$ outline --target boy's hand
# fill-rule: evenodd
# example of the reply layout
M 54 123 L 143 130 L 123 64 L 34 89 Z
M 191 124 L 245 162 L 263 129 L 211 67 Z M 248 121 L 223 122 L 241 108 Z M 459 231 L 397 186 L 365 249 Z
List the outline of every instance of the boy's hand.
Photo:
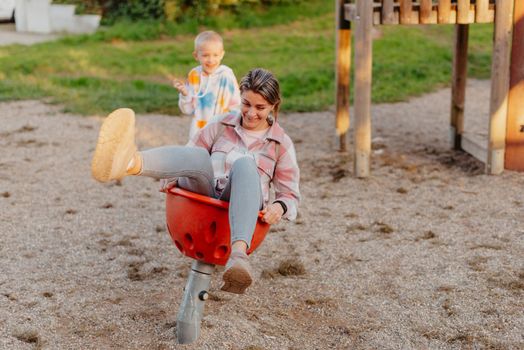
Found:
M 188 94 L 186 87 L 184 82 L 178 79 L 173 79 L 173 85 L 183 96 L 187 96 Z
M 272 203 L 262 210 L 263 218 L 262 216 L 262 221 L 263 221 L 271 225 L 277 223 L 281 218 L 284 212 L 284 210 L 280 204 L 278 203 Z

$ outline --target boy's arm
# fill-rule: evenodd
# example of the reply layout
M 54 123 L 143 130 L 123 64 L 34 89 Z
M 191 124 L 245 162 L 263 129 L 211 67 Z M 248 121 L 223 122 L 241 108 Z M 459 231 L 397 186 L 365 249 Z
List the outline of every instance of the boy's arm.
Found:
M 179 100 L 178 104 L 180 109 L 182 113 L 187 115 L 191 115 L 193 114 L 195 109 L 194 106 L 193 101 L 193 97 L 189 92 L 187 96 L 185 96 L 181 93 L 179 93 Z
M 189 72 L 187 80 L 185 83 L 185 89 L 187 93 L 185 96 L 181 91 L 179 94 L 179 101 L 178 105 L 183 114 L 191 115 L 195 112 L 194 97 L 195 87 L 192 85 L 199 84 L 199 79 L 198 72 L 194 69 Z
M 239 86 L 236 78 L 232 70 L 231 70 L 229 75 L 228 76 L 228 83 L 232 85 L 232 95 L 229 101 L 227 108 L 228 111 L 239 110 L 240 108 L 241 100 Z

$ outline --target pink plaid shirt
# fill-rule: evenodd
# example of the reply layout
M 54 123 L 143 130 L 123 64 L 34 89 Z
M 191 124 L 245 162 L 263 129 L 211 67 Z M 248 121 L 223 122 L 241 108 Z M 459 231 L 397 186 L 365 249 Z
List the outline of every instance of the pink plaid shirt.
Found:
M 201 147 L 207 149 L 210 154 L 214 172 L 216 189 L 220 193 L 225 187 L 232 164 L 237 159 L 246 155 L 253 157 L 257 165 L 263 193 L 265 207 L 269 201 L 271 184 L 273 184 L 275 193 L 275 199 L 284 202 L 287 208 L 284 218 L 294 220 L 297 215 L 298 204 L 300 199 L 299 186 L 299 171 L 294 146 L 290 138 L 284 131 L 277 122 L 274 122 L 262 140 L 255 142 L 248 148 L 244 139 L 240 123 L 241 117 L 239 112 L 233 112 L 215 118 L 213 122 L 209 123 L 189 141 L 187 145 Z M 219 138 L 214 140 L 222 127 L 224 131 Z M 275 142 L 280 144 L 277 156 Z M 223 123 L 225 128 L 218 124 Z

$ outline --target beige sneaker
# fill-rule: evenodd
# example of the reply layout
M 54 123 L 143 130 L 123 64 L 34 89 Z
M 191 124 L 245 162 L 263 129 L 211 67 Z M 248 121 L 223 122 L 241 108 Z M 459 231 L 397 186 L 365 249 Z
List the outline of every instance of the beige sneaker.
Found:
M 122 178 L 126 175 L 127 166 L 137 151 L 135 143 L 135 118 L 134 111 L 128 108 L 121 108 L 112 112 L 104 121 L 101 127 L 96 147 L 92 161 L 92 176 L 97 180 L 101 182 L 107 182 L 111 180 L 118 180 Z
M 250 264 L 249 263 L 247 254 L 240 251 L 233 251 L 230 256 L 226 265 L 226 269 L 223 275 L 224 284 L 221 288 L 221 290 L 237 294 L 243 294 L 247 288 L 251 285 L 253 281 Z

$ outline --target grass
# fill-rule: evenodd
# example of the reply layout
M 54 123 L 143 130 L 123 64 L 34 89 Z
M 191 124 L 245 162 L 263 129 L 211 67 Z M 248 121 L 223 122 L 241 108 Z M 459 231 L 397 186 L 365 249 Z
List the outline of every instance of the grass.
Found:
M 91 36 L 78 36 L 28 47 L 17 45 L 0 47 L 0 101 L 49 97 L 51 102 L 63 104 L 67 111 L 82 114 L 104 114 L 118 107 L 127 106 L 139 112 L 156 112 L 176 115 L 180 113 L 177 106 L 177 93 L 170 85 L 167 74 L 182 77 L 196 64 L 191 55 L 194 35 L 190 26 L 172 26 L 161 23 L 142 22 L 129 26 L 121 23 Z M 325 110 L 334 104 L 334 59 L 335 42 L 333 6 L 331 2 L 320 12 L 318 5 L 322 0 L 309 2 L 315 11 L 307 11 L 307 16 L 285 24 L 283 18 L 272 16 L 271 20 L 253 22 L 250 28 L 234 28 L 221 31 L 225 40 L 226 55 L 223 63 L 233 68 L 239 80 L 249 69 L 259 66 L 271 69 L 280 80 L 284 98 L 283 110 L 288 111 L 304 111 Z M 411 96 L 419 95 L 450 84 L 451 70 L 453 26 L 397 26 L 381 27 L 383 36 L 374 42 L 373 81 L 373 99 L 374 103 L 404 100 Z M 469 77 L 489 78 L 492 29 L 490 25 L 473 25 L 470 30 Z

